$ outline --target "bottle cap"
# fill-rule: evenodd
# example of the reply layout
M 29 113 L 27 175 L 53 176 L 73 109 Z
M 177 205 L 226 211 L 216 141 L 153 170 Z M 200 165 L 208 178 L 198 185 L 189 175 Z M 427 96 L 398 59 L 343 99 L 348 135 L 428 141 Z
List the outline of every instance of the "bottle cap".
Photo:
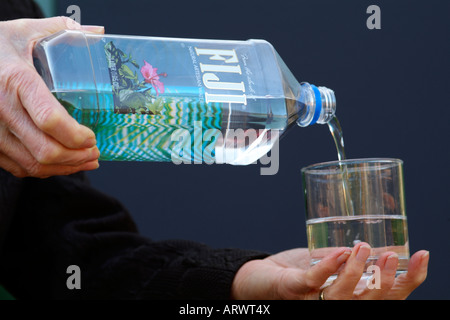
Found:
M 318 116 L 317 123 L 321 124 L 325 124 L 329 122 L 334 116 L 336 111 L 336 100 L 334 91 L 328 88 L 324 87 L 317 87 L 320 94 L 320 101 L 316 100 L 316 110 L 318 102 L 321 104 L 320 111 L 320 115 Z
M 336 100 L 334 91 L 325 87 L 317 87 L 304 81 L 301 85 L 302 89 L 300 98 L 298 99 L 301 104 L 305 106 L 304 111 L 297 121 L 297 124 L 302 127 L 308 126 L 317 123 L 322 124 L 326 124 L 334 117 L 336 110 Z
M 315 103 L 314 114 L 312 119 L 310 123 L 310 125 L 315 124 L 318 120 L 321 114 L 322 110 L 322 103 L 321 94 L 319 90 L 316 86 L 311 84 L 311 87 L 313 90 L 314 95 L 315 99 Z

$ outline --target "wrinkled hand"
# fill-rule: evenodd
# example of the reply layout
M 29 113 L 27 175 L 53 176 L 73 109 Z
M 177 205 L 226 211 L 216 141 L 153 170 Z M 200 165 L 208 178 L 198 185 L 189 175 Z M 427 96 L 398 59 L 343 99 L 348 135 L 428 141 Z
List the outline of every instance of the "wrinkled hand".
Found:
M 66 17 L 56 17 L 47 19 L 23 19 L 0 22 L 0 100 L 0 167 L 19 177 L 33 176 L 43 178 L 55 175 L 65 175 L 85 170 L 92 170 L 98 167 L 99 152 L 96 146 L 95 134 L 88 128 L 77 123 L 58 102 L 49 90 L 33 66 L 32 51 L 34 44 L 41 38 L 65 29 L 79 29 L 89 32 L 104 33 L 103 27 L 85 27 Z
M 338 278 L 323 290 L 323 299 L 328 300 L 338 300 L 361 299 L 379 300 L 383 299 L 396 300 L 404 299 L 425 280 L 427 273 L 429 254 L 424 250 L 415 253 L 410 260 L 407 273 L 395 277 L 399 257 L 394 252 L 386 252 L 377 260 L 377 265 L 380 269 L 381 280 L 379 289 L 366 287 L 362 290 L 355 291 L 362 275 L 366 261 L 370 253 L 370 246 L 366 243 L 359 243 L 352 250 L 348 248 L 339 248 L 327 256 L 314 266 L 309 267 L 309 254 L 308 249 L 295 249 L 282 252 L 261 260 L 253 260 L 244 264 L 236 275 L 232 287 L 232 299 L 284 299 L 288 300 L 301 299 L 318 299 L 322 288 L 328 278 L 338 272 Z

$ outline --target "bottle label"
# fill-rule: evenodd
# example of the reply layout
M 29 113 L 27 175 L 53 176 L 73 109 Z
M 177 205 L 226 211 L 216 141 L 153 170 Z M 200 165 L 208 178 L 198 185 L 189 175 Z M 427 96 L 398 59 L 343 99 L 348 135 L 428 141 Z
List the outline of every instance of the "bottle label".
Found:
M 163 107 L 164 99 L 158 96 L 166 91 L 164 85 L 162 78 L 167 77 L 167 73 L 163 72 L 158 73 L 158 68 L 154 67 L 145 60 L 139 64 L 133 57 L 131 52 L 127 54 L 115 46 L 112 40 L 105 45 L 105 50 L 111 82 L 114 100 L 114 113 L 134 113 L 155 115 L 160 113 Z
M 220 133 L 222 128 L 223 108 L 224 103 L 245 103 L 245 95 L 238 95 L 234 93 L 243 90 L 243 83 L 234 83 L 220 82 L 213 72 L 237 73 L 240 69 L 229 64 L 234 58 L 229 51 L 218 52 L 196 49 L 195 45 L 178 41 L 165 41 L 158 39 L 154 41 L 116 38 L 112 39 L 104 38 L 104 49 L 110 80 L 110 93 L 112 90 L 112 103 L 100 104 L 105 108 L 110 108 L 108 112 L 99 112 L 99 120 L 96 128 L 97 140 L 105 139 L 100 144 L 101 160 L 128 160 L 173 161 L 173 150 L 181 150 L 181 158 L 196 162 L 212 162 L 215 156 L 216 132 Z M 215 66 L 211 64 L 200 64 L 196 57 L 209 58 L 213 61 L 225 62 L 225 66 Z M 226 90 L 232 90 L 233 94 L 226 95 Z M 216 88 L 214 94 L 209 91 Z M 199 126 L 201 130 L 199 139 Z
M 102 41 L 106 62 L 102 68 L 108 70 L 110 81 L 107 90 L 109 94 L 99 94 L 100 108 L 107 109 L 98 113 L 98 123 L 95 130 L 102 160 L 120 160 L 179 161 L 181 158 L 183 163 L 212 163 L 217 161 L 221 154 L 242 153 L 248 140 L 251 129 L 266 128 L 267 124 L 277 127 L 277 122 L 272 118 L 276 113 L 274 108 L 279 100 L 269 103 L 263 99 L 268 97 L 268 84 L 270 82 L 272 97 L 282 97 L 283 93 L 278 71 L 269 73 L 273 77 L 266 78 L 252 44 L 248 42 L 236 41 L 219 41 L 152 38 L 133 38 L 105 36 Z M 245 135 L 241 138 L 230 138 L 234 129 L 239 130 Z M 285 111 L 284 100 L 281 98 L 279 115 L 284 115 Z M 280 126 L 284 126 L 284 118 L 279 117 Z M 254 139 L 261 139 L 257 133 Z
M 210 89 L 205 91 L 205 98 L 206 102 L 230 103 L 245 105 L 247 104 L 247 99 L 245 94 L 246 90 L 244 82 L 242 80 L 237 82 L 223 81 L 223 75 L 239 79 L 242 74 L 242 70 L 239 61 L 236 50 L 232 49 L 221 49 L 201 48 L 195 47 L 195 52 L 198 59 L 204 61 L 199 63 L 199 67 L 202 74 L 202 82 L 205 89 Z M 190 47 L 191 55 L 194 65 L 196 65 L 196 60 L 192 53 L 192 47 Z M 215 90 L 216 93 L 210 92 Z
M 247 104 L 247 85 L 254 83 L 251 78 L 253 72 L 247 67 L 248 54 L 241 54 L 245 64 L 246 77 L 244 77 L 240 59 L 234 48 L 224 48 L 219 45 L 213 46 L 202 43 L 186 43 L 178 41 L 168 42 L 157 40 L 153 42 L 131 42 L 140 44 L 140 49 L 132 48 L 132 52 L 124 51 L 115 45 L 114 41 L 109 41 L 104 46 L 114 98 L 114 113 L 121 113 L 160 114 L 165 100 L 164 97 L 183 96 L 189 96 L 197 100 L 201 103 L 218 103 L 233 104 L 245 108 Z M 146 55 L 137 59 L 137 54 L 142 52 Z

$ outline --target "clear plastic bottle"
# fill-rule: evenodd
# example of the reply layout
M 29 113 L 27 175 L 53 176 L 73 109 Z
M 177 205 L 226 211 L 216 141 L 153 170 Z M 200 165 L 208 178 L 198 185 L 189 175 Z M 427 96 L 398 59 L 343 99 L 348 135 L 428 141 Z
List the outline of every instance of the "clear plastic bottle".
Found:
M 267 153 L 278 139 L 293 125 L 306 126 L 316 123 L 324 124 L 333 118 L 336 107 L 334 92 L 324 87 L 316 87 L 307 83 L 300 84 L 291 73 L 269 42 L 262 40 L 236 41 L 165 38 L 90 34 L 79 31 L 63 31 L 37 42 L 33 52 L 35 66 L 54 95 L 75 119 L 95 131 L 102 160 L 164 161 L 204 163 L 224 163 L 242 165 L 253 163 Z

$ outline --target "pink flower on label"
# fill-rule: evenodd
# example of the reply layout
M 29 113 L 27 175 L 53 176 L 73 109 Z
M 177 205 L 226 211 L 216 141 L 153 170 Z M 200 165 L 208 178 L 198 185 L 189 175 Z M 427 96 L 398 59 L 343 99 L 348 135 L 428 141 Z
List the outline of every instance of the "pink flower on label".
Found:
M 157 93 L 157 97 L 160 93 L 164 93 L 164 84 L 160 81 L 159 80 L 159 76 L 166 76 L 166 73 L 160 74 L 157 73 L 157 68 L 153 68 L 151 64 L 150 64 L 144 60 L 144 65 L 141 69 L 140 71 L 144 78 L 146 83 L 150 83 L 153 87 Z

